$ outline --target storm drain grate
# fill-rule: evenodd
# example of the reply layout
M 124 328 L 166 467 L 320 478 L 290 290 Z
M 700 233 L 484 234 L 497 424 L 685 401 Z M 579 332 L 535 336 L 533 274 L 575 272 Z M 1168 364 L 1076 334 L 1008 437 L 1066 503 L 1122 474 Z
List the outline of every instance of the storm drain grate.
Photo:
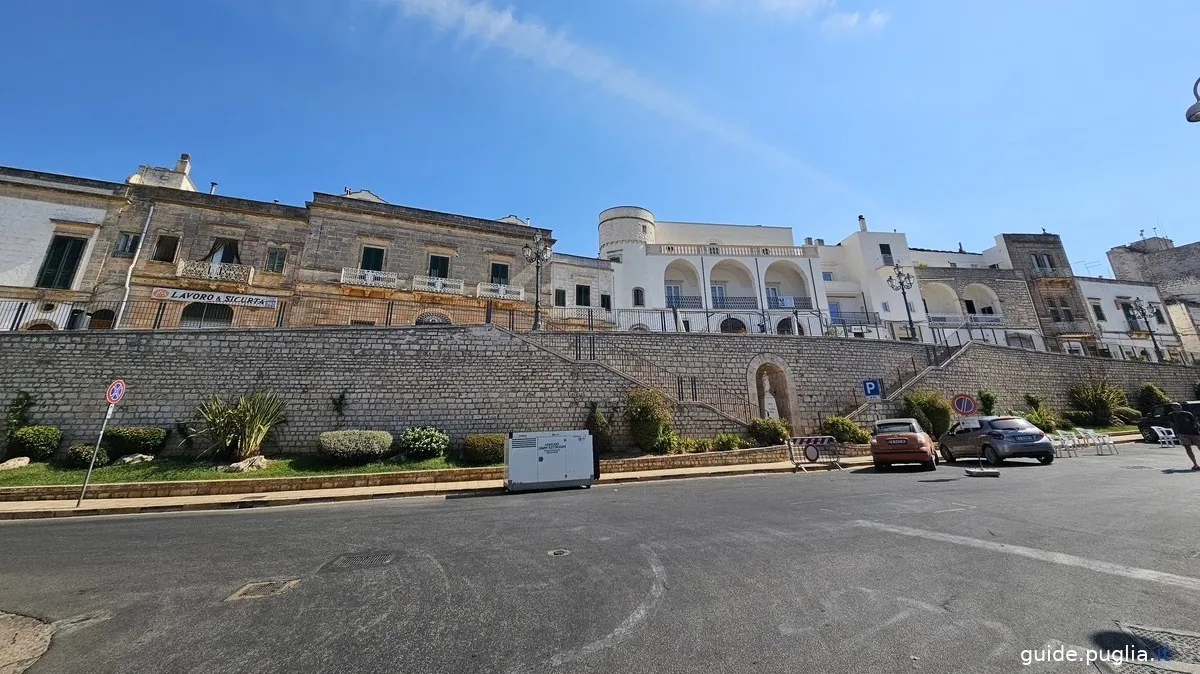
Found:
M 548 551 L 548 554 L 552 556 L 566 556 L 570 554 L 570 551 L 566 549 L 555 549 Z
M 395 560 L 395 555 L 391 553 L 371 553 L 367 554 L 343 555 L 333 560 L 322 567 L 321 571 L 337 571 L 381 567 L 391 564 Z
M 298 583 L 300 579 L 293 579 L 282 581 L 267 581 L 247 583 L 230 595 L 225 601 L 231 601 L 245 599 L 267 598 L 276 596 L 292 588 Z
M 1139 641 L 1153 653 L 1161 654 L 1168 662 L 1175 663 L 1200 664 L 1200 634 L 1169 629 L 1125 624 L 1120 624 L 1122 630 Z

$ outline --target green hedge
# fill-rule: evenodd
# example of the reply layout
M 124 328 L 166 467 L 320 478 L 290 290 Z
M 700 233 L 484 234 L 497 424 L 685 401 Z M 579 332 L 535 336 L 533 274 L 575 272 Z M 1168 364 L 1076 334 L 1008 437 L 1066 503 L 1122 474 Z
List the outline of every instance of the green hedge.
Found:
M 594 452 L 602 455 L 610 453 L 612 449 L 612 427 L 610 421 L 594 401 L 590 407 L 589 415 L 585 423 L 585 428 L 592 435 Z
M 450 446 L 450 438 L 446 433 L 434 427 L 414 427 L 403 430 L 398 441 L 398 450 L 409 460 L 425 460 L 445 456 Z
M 864 444 L 870 441 L 870 433 L 858 425 L 858 423 L 846 417 L 838 416 L 831 416 L 824 419 L 820 427 L 822 433 L 833 437 L 840 443 Z
M 625 414 L 630 424 L 631 435 L 636 446 L 644 452 L 664 452 L 669 451 L 671 430 L 671 410 L 668 402 L 662 394 L 652 389 L 638 388 L 630 391 L 627 397 Z
M 1143 414 L 1149 414 L 1155 406 L 1166 404 L 1171 402 L 1170 398 L 1159 388 L 1151 383 L 1143 383 L 1133 396 L 1133 406 Z
M 918 390 L 905 395 L 903 403 L 903 416 L 916 418 L 924 430 L 935 438 L 940 438 L 950 427 L 953 416 L 953 410 L 947 400 L 938 392 L 927 390 Z
M 390 453 L 393 440 L 391 433 L 383 431 L 356 430 L 322 432 L 318 437 L 320 453 L 331 460 L 342 463 L 368 463 L 379 460 Z
M 504 452 L 506 440 L 506 434 L 475 434 L 466 436 L 463 443 L 461 455 L 464 464 L 474 466 L 486 466 L 498 464 L 504 462 Z
M 33 461 L 48 461 L 53 457 L 62 443 L 63 433 L 55 426 L 31 425 L 19 428 L 11 435 L 7 454 L 9 458 L 22 457 L 28 457 Z
M 73 443 L 59 459 L 59 464 L 64 468 L 84 469 L 88 468 L 91 462 L 93 450 L 96 446 L 83 443 Z M 95 467 L 100 467 L 108 464 L 111 460 L 102 445 L 96 453 Z
M 729 451 L 747 448 L 751 445 L 747 440 L 740 436 L 730 433 L 721 433 L 716 436 L 713 441 L 715 451 Z
M 790 430 L 786 422 L 781 419 L 773 418 L 756 418 L 751 421 L 748 431 L 751 438 L 760 446 L 766 447 L 786 444 L 790 437 Z
M 168 429 L 153 427 L 130 426 L 119 426 L 106 429 L 103 444 L 113 455 L 118 457 L 133 454 L 141 454 L 154 455 L 165 446 L 168 434 Z

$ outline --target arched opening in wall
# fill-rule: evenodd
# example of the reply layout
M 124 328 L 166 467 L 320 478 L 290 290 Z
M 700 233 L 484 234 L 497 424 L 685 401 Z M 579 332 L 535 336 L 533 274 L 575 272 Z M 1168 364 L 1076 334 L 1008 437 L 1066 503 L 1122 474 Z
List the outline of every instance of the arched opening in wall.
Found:
M 803 335 L 803 328 L 797 324 L 795 324 L 791 318 L 786 318 L 779 321 L 776 326 L 776 333 L 780 335 L 791 335 L 795 334 L 799 335 Z
M 813 305 L 807 277 L 804 273 L 793 261 L 779 260 L 767 267 L 764 275 L 767 309 L 778 310 L 812 310 Z
M 720 332 L 732 334 L 742 334 L 748 332 L 746 324 L 738 318 L 728 317 L 721 322 L 720 327 Z
M 187 329 L 215 329 L 231 327 L 233 320 L 233 310 L 229 305 L 197 302 L 188 304 L 182 311 L 180 322 L 180 328 Z
M 1000 316 L 1002 312 L 998 296 L 988 286 L 978 283 L 973 283 L 966 286 L 963 293 L 963 303 L 965 311 L 969 316 Z
M 102 309 L 92 313 L 88 326 L 88 330 L 106 330 L 112 328 L 115 318 L 115 314 L 112 310 Z
M 779 418 L 790 422 L 792 418 L 792 396 L 785 372 L 778 364 L 768 362 L 761 365 L 755 370 L 756 393 L 760 416 L 766 418 Z
M 743 264 L 735 260 L 725 259 L 715 264 L 710 271 L 709 278 L 711 305 L 713 309 L 746 310 L 755 310 L 759 308 L 758 295 L 752 272 Z
M 23 326 L 21 330 L 32 331 L 52 331 L 57 330 L 57 326 L 53 323 L 49 321 L 34 321 Z
M 449 316 L 441 312 L 427 311 L 417 316 L 415 320 L 415 325 L 423 325 L 427 326 L 434 325 L 453 325 Z
M 630 328 L 630 332 L 641 333 L 645 333 L 652 332 L 648 326 L 639 323 L 634 325 Z
M 645 307 L 645 292 L 643 288 L 638 287 L 633 289 L 632 294 L 632 302 L 634 307 Z
M 685 259 L 677 259 L 668 264 L 664 272 L 664 290 L 667 309 L 698 309 L 703 308 L 703 294 L 701 288 L 700 276 L 695 266 Z
M 921 282 L 919 288 L 927 315 L 929 323 L 936 326 L 954 326 L 961 325 L 964 321 L 962 306 L 956 293 L 951 287 L 943 283 L 935 282 Z
M 1032 336 L 1020 333 L 1008 333 L 1006 336 L 1006 342 L 1008 346 L 1030 350 L 1034 350 L 1036 346 Z

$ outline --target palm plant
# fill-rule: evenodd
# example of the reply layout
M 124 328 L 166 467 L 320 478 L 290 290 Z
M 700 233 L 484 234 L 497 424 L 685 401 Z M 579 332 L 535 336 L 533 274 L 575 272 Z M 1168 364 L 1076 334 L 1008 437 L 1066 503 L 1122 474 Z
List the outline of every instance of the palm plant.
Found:
M 215 458 L 240 460 L 260 454 L 262 445 L 273 427 L 286 422 L 284 404 L 278 393 L 271 391 L 255 390 L 234 402 L 216 394 L 196 408 L 200 427 L 190 437 L 200 436 L 209 442 L 204 452 L 213 451 Z

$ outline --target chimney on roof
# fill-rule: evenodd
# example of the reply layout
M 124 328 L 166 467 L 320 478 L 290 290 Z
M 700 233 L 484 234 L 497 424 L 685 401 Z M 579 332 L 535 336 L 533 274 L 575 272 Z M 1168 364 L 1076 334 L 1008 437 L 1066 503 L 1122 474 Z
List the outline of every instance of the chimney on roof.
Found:
M 215 182 L 210 182 L 210 189 L 209 194 L 215 194 L 216 189 L 218 185 L 218 183 L 214 181 Z
M 823 238 L 818 238 L 814 240 L 815 245 L 820 246 L 825 246 L 825 242 Z
M 813 237 L 805 237 L 804 241 L 804 245 L 808 246 L 812 246 L 813 244 Z
M 868 231 L 867 222 L 863 215 L 858 215 L 858 222 L 859 230 L 863 232 Z
M 347 186 L 348 187 L 344 187 L 344 194 L 348 196 L 348 195 L 352 194 L 352 190 L 351 188 Z
M 175 173 L 181 173 L 188 176 L 190 172 L 190 155 L 187 153 L 182 153 L 175 167 Z
M 958 245 L 958 252 L 960 253 L 964 253 L 966 252 L 961 242 L 959 242 Z

